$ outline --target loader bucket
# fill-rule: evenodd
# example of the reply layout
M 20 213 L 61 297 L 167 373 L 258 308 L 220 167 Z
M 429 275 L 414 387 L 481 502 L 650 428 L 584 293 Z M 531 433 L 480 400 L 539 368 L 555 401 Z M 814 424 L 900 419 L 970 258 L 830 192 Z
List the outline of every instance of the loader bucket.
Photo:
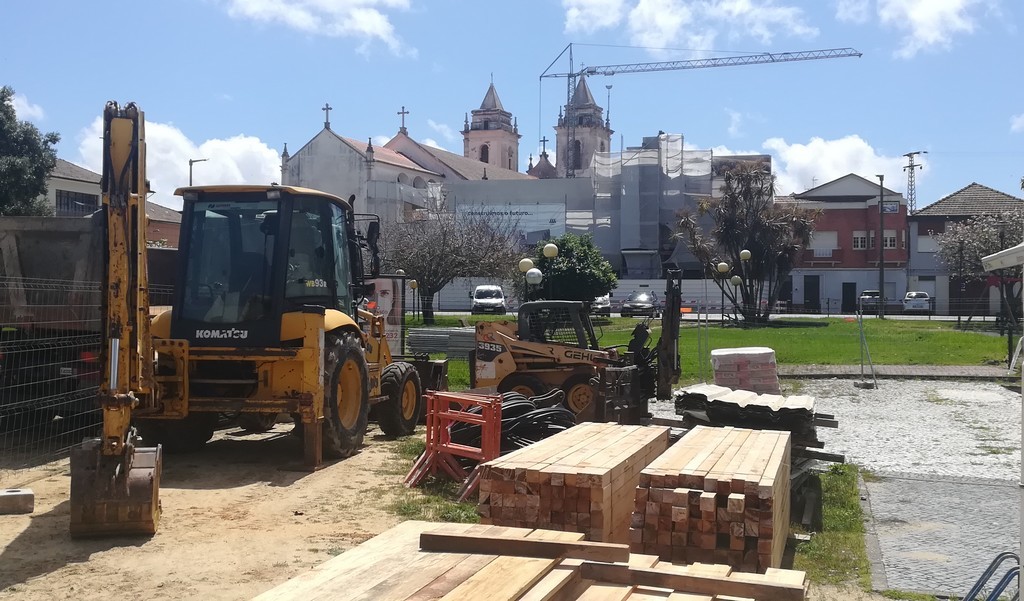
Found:
M 124 456 L 104 456 L 101 451 L 101 442 L 99 438 L 87 440 L 71 452 L 71 510 L 70 533 L 74 538 L 155 534 L 160 514 L 159 487 L 162 468 L 162 446 L 135 448 L 129 445 Z

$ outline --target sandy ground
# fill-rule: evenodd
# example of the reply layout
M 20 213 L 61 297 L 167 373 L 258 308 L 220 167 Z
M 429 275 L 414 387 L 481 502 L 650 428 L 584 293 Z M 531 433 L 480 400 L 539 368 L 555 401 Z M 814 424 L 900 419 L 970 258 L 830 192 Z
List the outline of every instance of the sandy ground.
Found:
M 0 516 L 0 599 L 39 601 L 65 598 L 106 600 L 112 597 L 153 600 L 201 599 L 209 601 L 247 600 L 317 565 L 394 525 L 399 519 L 386 510 L 401 482 L 391 443 L 370 434 L 367 446 L 356 456 L 313 473 L 281 470 L 288 461 L 302 457 L 299 441 L 287 434 L 292 425 L 280 423 L 272 434 L 240 436 L 238 431 L 222 431 L 201 454 L 166 456 L 162 492 L 163 517 L 158 534 L 149 539 L 71 540 L 68 534 L 68 495 L 70 483 L 67 459 L 29 470 L 0 473 L 0 486 L 33 488 L 37 508 L 31 516 Z M 817 601 L 864 601 L 884 598 L 851 588 L 813 587 L 811 598 Z

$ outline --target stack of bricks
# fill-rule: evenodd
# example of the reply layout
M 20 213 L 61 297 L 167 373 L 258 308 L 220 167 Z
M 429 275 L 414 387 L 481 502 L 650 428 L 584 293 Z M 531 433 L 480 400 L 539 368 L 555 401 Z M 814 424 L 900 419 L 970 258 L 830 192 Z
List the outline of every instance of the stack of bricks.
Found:
M 780 566 L 788 533 L 790 509 L 790 432 L 697 426 L 642 471 L 636 492 L 630 534 L 631 552 L 657 555 L 665 560 L 684 563 L 700 562 L 725 564 L 743 571 L 761 571 Z
M 735 389 L 751 391 L 761 394 L 772 394 L 777 395 L 781 393 L 774 350 L 767 347 L 743 347 L 711 350 L 711 361 L 716 385 Z
M 606 423 L 584 423 L 482 465 L 478 511 L 484 524 L 585 533 L 590 541 L 627 543 L 634 495 L 642 470 L 669 447 L 669 427 L 628 426 Z

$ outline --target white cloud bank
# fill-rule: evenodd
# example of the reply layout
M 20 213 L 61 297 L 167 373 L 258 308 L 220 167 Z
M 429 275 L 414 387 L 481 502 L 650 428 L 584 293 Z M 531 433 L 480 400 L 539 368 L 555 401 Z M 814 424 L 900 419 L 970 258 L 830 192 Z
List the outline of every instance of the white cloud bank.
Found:
M 998 0 L 878 0 L 877 11 L 879 19 L 882 24 L 905 34 L 902 45 L 894 52 L 895 57 L 908 59 L 925 50 L 949 49 L 956 35 L 974 33 L 978 18 L 981 14 L 991 10 L 998 12 Z
M 45 115 L 42 107 L 32 103 L 23 94 L 15 93 L 12 98 L 12 104 L 18 119 L 24 121 L 38 121 L 43 119 Z
M 788 143 L 782 138 L 769 138 L 762 146 L 776 157 L 774 168 L 777 178 L 777 194 L 798 193 L 846 175 L 853 173 L 877 182 L 876 174 L 884 174 L 887 188 L 901 190 L 904 179 L 902 168 L 906 159 L 902 156 L 888 156 L 878 153 L 867 141 L 856 135 L 849 135 L 842 138 L 830 140 L 815 137 L 806 143 Z M 918 157 L 921 164 L 926 165 L 925 157 Z
M 265 23 L 280 24 L 304 33 L 334 37 L 345 37 L 360 40 L 358 51 L 365 54 L 369 52 L 371 44 L 376 41 L 383 42 L 394 55 L 416 56 L 416 50 L 406 45 L 397 34 L 387 11 L 409 10 L 409 0 L 223 0 L 229 17 Z
M 196 143 L 188 139 L 186 135 L 173 125 L 146 121 L 147 176 L 155 193 L 149 200 L 179 210 L 181 206 L 180 198 L 173 195 L 174 189 L 188 185 L 189 173 L 189 159 L 207 158 L 206 162 L 197 163 L 192 166 L 193 182 L 197 185 L 222 184 L 257 184 L 266 185 L 280 180 L 280 158 L 278 152 L 256 137 L 240 135 L 225 139 L 214 139 Z M 78 159 L 74 162 L 97 173 L 102 172 L 102 119 L 98 117 L 87 127 L 82 129 L 78 136 Z

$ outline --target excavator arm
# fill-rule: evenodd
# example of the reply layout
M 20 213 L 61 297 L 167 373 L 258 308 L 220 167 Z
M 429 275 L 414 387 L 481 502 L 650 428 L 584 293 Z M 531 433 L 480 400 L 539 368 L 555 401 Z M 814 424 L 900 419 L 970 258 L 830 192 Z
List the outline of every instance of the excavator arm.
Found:
M 71 535 L 75 537 L 155 533 L 160 512 L 159 483 L 162 466 L 162 450 L 160 446 L 144 448 L 132 425 L 132 412 L 154 406 L 153 346 L 150 328 L 145 230 L 145 199 L 149 191 L 145 171 L 144 113 L 132 102 L 123 107 L 108 101 L 103 114 L 104 128 L 102 190 L 104 235 L 106 242 L 103 319 L 104 367 L 98 398 L 102 411 L 102 436 L 87 440 L 71 454 Z

